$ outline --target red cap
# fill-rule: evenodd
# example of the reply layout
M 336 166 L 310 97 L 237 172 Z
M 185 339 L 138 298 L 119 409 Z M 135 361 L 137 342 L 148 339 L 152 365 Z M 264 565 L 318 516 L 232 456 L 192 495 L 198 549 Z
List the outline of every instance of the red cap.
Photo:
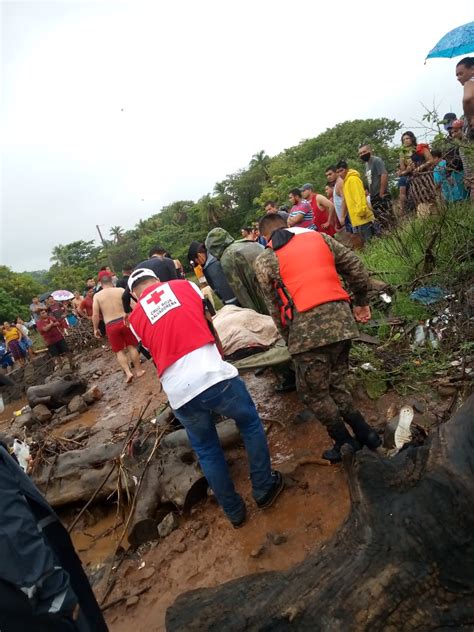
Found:
M 112 273 L 107 271 L 108 270 L 101 270 L 100 272 L 99 270 L 98 277 L 99 281 L 102 280 L 103 277 L 107 277 L 111 278 L 112 277 Z

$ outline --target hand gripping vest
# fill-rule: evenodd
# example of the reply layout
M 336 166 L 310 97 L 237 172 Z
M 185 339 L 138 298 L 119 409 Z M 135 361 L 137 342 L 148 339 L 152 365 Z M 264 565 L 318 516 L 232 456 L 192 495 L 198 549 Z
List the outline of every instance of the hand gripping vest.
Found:
M 297 312 L 305 312 L 319 305 L 334 301 L 350 301 L 350 297 L 342 286 L 336 270 L 333 254 L 321 235 L 316 232 L 307 232 L 295 235 L 283 246 L 274 251 L 279 261 L 281 282 L 276 283 L 276 288 L 279 295 L 282 322 L 285 326 L 288 320 L 293 320 L 293 311 L 296 307 Z

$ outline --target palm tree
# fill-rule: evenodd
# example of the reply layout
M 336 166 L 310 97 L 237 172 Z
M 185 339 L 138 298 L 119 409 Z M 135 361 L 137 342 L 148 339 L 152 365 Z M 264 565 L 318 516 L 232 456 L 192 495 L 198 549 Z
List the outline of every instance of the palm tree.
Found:
M 218 198 L 214 198 L 207 194 L 200 199 L 198 204 L 201 210 L 201 215 L 203 219 L 209 226 L 214 225 L 214 226 L 218 225 L 221 218 L 223 217 L 224 213 L 222 208 L 219 204 Z
M 65 266 L 69 265 L 67 247 L 61 244 L 54 247 L 52 251 L 52 255 L 50 259 L 54 264 L 59 265 Z
M 262 150 L 253 155 L 249 165 L 250 168 L 257 167 L 261 169 L 264 175 L 265 182 L 270 182 L 271 178 L 268 167 L 269 167 L 271 160 L 264 150 Z
M 113 237 L 115 243 L 119 243 L 122 239 L 124 234 L 124 231 L 122 227 L 118 226 L 112 226 L 109 233 L 111 237 Z

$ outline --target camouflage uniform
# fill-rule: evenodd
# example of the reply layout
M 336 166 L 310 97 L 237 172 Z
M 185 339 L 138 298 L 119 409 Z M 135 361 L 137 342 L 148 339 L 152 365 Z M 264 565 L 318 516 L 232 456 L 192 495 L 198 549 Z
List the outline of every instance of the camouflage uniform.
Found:
M 299 312 L 294 308 L 294 317 L 286 328 L 282 325 L 275 284 L 279 277 L 279 263 L 274 251 L 268 248 L 257 259 L 255 264 L 256 274 L 271 314 L 281 334 L 287 342 L 289 351 L 296 365 L 297 388 L 300 399 L 311 408 L 320 421 L 329 427 L 354 411 L 354 405 L 346 381 L 349 365 L 349 354 L 352 338 L 357 337 L 358 331 L 349 304 L 345 301 L 333 301 L 317 306 L 306 312 Z M 354 304 L 360 306 L 367 305 L 368 274 L 360 260 L 353 252 L 327 235 L 321 234 L 334 256 L 336 269 L 354 295 Z
M 246 240 L 235 241 L 229 233 L 222 228 L 215 228 L 209 232 L 205 242 L 206 249 L 219 260 L 226 278 L 239 302 L 241 307 L 252 309 L 263 314 L 268 314 L 265 299 L 256 278 L 254 264 L 257 257 L 265 251 L 259 243 Z

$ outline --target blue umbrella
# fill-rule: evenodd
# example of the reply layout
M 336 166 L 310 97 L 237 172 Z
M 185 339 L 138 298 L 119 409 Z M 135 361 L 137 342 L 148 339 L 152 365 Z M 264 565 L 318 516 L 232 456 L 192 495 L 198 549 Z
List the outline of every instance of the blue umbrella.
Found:
M 446 58 L 450 58 L 463 55 L 467 55 L 474 51 L 474 22 L 471 22 L 454 29 L 445 35 L 427 55 L 427 59 L 439 57 Z

